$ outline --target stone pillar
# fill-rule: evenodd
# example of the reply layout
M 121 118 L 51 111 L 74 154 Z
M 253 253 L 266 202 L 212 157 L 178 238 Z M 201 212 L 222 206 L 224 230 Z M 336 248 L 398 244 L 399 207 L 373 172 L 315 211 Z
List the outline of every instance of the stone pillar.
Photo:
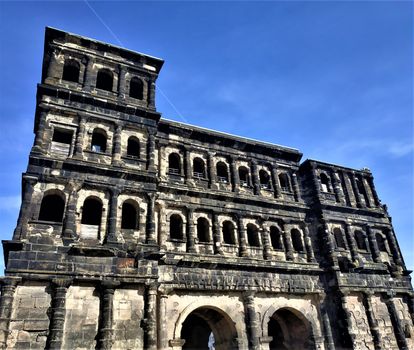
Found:
M 64 333 L 65 314 L 66 294 L 68 288 L 72 282 L 72 280 L 67 278 L 57 278 L 52 280 L 52 285 L 53 293 L 51 305 L 51 317 L 47 342 L 46 349 L 55 349 L 57 350 L 62 348 L 62 344 Z
M 393 298 L 396 293 L 392 290 L 391 290 L 384 295 L 385 302 L 390 316 L 391 322 L 393 326 L 395 336 L 400 350 L 409 350 L 408 344 L 407 344 L 405 336 L 403 327 L 399 318 L 397 309 L 396 309 Z
M 284 230 L 280 233 L 283 235 L 285 250 L 286 248 L 286 258 L 288 261 L 292 261 L 294 260 L 293 247 L 291 238 L 290 233 Z
M 11 277 L 4 277 L 1 281 L 2 285 L 0 301 L 0 348 L 5 350 L 7 344 L 7 340 L 9 333 L 9 327 L 13 304 L 14 296 L 17 285 L 22 279 L 19 277 L 9 276 Z
M 195 253 L 196 252 L 195 243 L 196 231 L 195 233 L 194 217 L 193 219 L 194 213 L 194 209 L 192 208 L 188 208 L 187 215 L 187 251 L 191 253 Z
M 185 149 L 184 161 L 185 167 L 185 173 L 186 181 L 187 183 L 192 180 L 192 171 L 191 156 L 190 158 L 191 151 L 187 149 Z
M 151 133 L 148 136 L 148 143 L 147 162 L 147 170 L 155 172 L 156 171 L 155 166 L 155 135 Z
M 93 70 L 94 60 L 92 57 L 88 57 L 87 61 L 88 60 L 85 71 L 84 86 L 84 91 L 89 92 L 91 91 L 95 84 L 96 78 Z
M 85 135 L 85 131 L 86 123 L 87 121 L 85 117 L 79 116 L 79 126 L 78 131 L 76 136 L 75 147 L 75 158 L 77 158 L 81 159 L 83 155 L 83 143 Z
M 255 195 L 259 195 L 260 193 L 260 183 L 258 173 L 257 163 L 256 161 L 252 161 L 251 163 L 252 181 L 254 192 Z
M 307 261 L 310 262 L 316 262 L 312 246 L 312 244 L 310 236 L 308 227 L 304 226 L 303 229 L 304 238 L 304 242 L 306 250 L 307 256 Z
M 354 195 L 356 201 L 357 207 L 361 208 L 363 206 L 362 203 L 360 195 L 356 181 L 355 173 L 351 172 L 353 173 L 350 173 L 350 177 L 352 188 Z
M 357 336 L 353 329 L 352 328 L 352 324 L 350 318 L 351 314 L 348 310 L 346 306 L 346 296 L 349 295 L 349 290 L 345 289 L 343 289 L 339 291 L 340 300 L 342 309 L 344 312 L 346 325 L 347 327 L 347 331 L 351 341 L 351 344 L 354 345 Z
M 332 171 L 331 174 L 332 183 L 333 187 L 334 195 L 335 193 L 336 202 L 343 204 L 345 204 L 345 200 L 343 192 L 340 184 L 339 175 L 334 171 Z
M 145 330 L 145 349 L 150 350 L 157 350 L 157 313 L 157 288 L 156 284 L 152 284 L 147 287 L 147 294 L 145 308 L 145 313 L 146 315 L 144 332 Z
M 327 251 L 329 259 L 329 262 L 331 266 L 338 266 L 338 261 L 335 250 L 335 244 L 333 240 L 333 236 L 330 232 L 328 226 L 326 222 L 322 222 L 322 226 L 323 230 L 322 229 L 323 235 L 322 240 L 324 241 L 326 246 L 327 246 Z
M 210 188 L 211 188 L 213 184 L 217 183 L 217 178 L 215 169 L 214 164 L 214 154 L 210 152 L 209 151 L 207 160 L 208 164 L 207 163 L 208 174 L 209 184 Z
M 22 197 L 22 201 L 20 209 L 16 228 L 15 228 L 13 236 L 13 240 L 18 240 L 26 238 L 27 232 L 27 224 L 30 219 L 31 209 L 31 204 L 32 196 L 34 191 L 34 187 L 38 180 L 37 178 L 28 176 L 24 176 L 22 180 L 23 184 L 22 189 L 23 190 Z
M 281 193 L 280 183 L 279 182 L 277 170 L 277 166 L 276 165 L 272 165 L 271 170 L 272 179 L 274 191 L 274 195 L 276 198 L 280 197 Z
M 254 293 L 249 291 L 244 293 L 243 298 L 245 312 L 246 326 L 248 334 L 249 346 L 249 350 L 260 350 L 260 327 L 257 315 L 255 310 L 254 299 Z
M 374 293 L 371 291 L 366 291 L 363 295 L 363 302 L 365 309 L 366 314 L 374 344 L 375 350 L 383 350 L 382 344 L 381 333 L 380 335 L 378 324 L 374 314 L 372 304 L 372 300 L 371 298 Z
M 35 153 L 45 154 L 47 151 L 47 146 L 46 146 L 48 141 L 46 136 L 47 132 L 48 124 L 47 119 L 48 111 L 44 110 L 39 111 L 39 116 L 34 143 L 33 147 L 32 148 L 32 152 Z
M 296 202 L 299 202 L 301 197 L 300 196 L 300 190 L 297 177 L 297 173 L 296 175 L 295 171 L 292 175 L 293 186 L 293 190 L 294 196 Z
M 347 240 L 349 243 L 350 251 L 352 259 L 355 262 L 359 262 L 360 258 L 358 251 L 357 246 L 352 230 L 351 225 L 350 223 L 346 223 L 345 226 L 345 232 L 347 239 Z
M 113 154 L 112 163 L 114 165 L 120 165 L 121 163 L 122 152 L 121 139 L 122 127 L 121 125 L 117 125 L 114 136 L 114 150 Z
M 231 157 L 230 162 L 231 177 L 232 189 L 233 192 L 238 192 L 240 184 L 236 160 L 234 157 Z
M 127 89 L 126 82 L 126 70 L 124 66 L 119 66 L 119 73 L 118 92 L 118 96 L 122 99 L 124 99 L 126 96 Z
M 215 213 L 213 213 L 212 216 L 212 229 L 213 235 L 214 249 L 214 253 L 217 254 L 221 254 L 222 256 L 223 252 L 221 246 L 221 235 L 220 228 L 218 220 L 218 215 Z
M 320 294 L 320 309 L 322 321 L 322 323 L 324 331 L 325 343 L 327 350 L 335 350 L 335 346 L 332 333 L 331 324 L 328 311 L 329 307 L 327 304 L 326 294 L 322 293 L 324 294 Z
M 66 209 L 66 213 L 63 224 L 63 239 L 75 239 L 77 235 L 76 232 L 76 210 L 78 199 L 78 192 L 81 187 L 81 183 L 69 183 L 68 190 L 67 189 L 68 197 Z
M 414 293 L 412 292 L 411 292 L 407 295 L 406 296 L 406 300 L 407 304 L 410 314 L 413 323 L 414 325 Z
M 168 290 L 163 286 L 159 288 L 159 308 L 158 331 L 158 346 L 159 350 L 168 350 L 168 340 L 167 317 L 167 308 Z
M 102 281 L 100 287 L 100 311 L 98 331 L 97 340 L 97 349 L 111 349 L 113 341 L 113 328 L 112 330 L 113 322 L 113 298 L 115 289 L 119 284 L 119 282 Z
M 380 206 L 381 202 L 376 191 L 375 186 L 374 184 L 372 175 L 368 177 L 367 180 L 370 187 L 371 191 L 374 201 L 375 206 Z
M 56 47 L 52 47 L 48 49 L 51 51 L 49 53 L 50 57 L 49 64 L 47 70 L 47 75 L 45 79 L 47 82 L 50 78 L 54 83 L 61 78 L 58 73 L 58 71 L 59 63 L 57 58 L 60 54 L 61 50 Z
M 403 264 L 404 266 L 398 245 L 398 244 L 396 240 L 395 235 L 391 228 L 386 230 L 386 233 L 389 244 L 394 261 L 396 265 L 403 267 Z
M 237 217 L 238 228 L 239 240 L 239 254 L 242 258 L 248 256 L 247 245 L 247 234 L 246 229 L 244 225 L 242 217 L 239 214 Z
M 149 80 L 148 83 L 148 93 L 147 95 L 149 107 L 154 108 L 155 108 L 155 93 L 156 87 L 155 83 L 151 80 Z
M 381 262 L 380 253 L 378 246 L 378 245 L 375 234 L 371 227 L 369 226 L 367 226 L 367 232 L 371 249 L 372 255 L 374 262 L 379 263 Z
M 366 193 L 365 199 L 367 208 L 368 207 L 375 207 L 375 206 L 372 202 L 372 198 L 370 197 L 370 193 L 367 182 L 366 181 L 365 177 L 362 177 L 361 179 L 361 183 L 364 189 L 365 195 Z
M 108 225 L 108 231 L 105 240 L 108 243 L 114 243 L 118 241 L 117 238 L 117 228 L 118 206 L 118 197 L 121 191 L 119 188 L 111 188 L 110 191 L 110 202 L 109 206 Z
M 147 199 L 148 197 L 148 204 L 146 226 L 146 243 L 149 244 L 156 244 L 157 239 L 156 241 L 155 222 L 155 207 L 156 195 L 154 194 L 148 194 Z
M 269 235 L 270 235 L 269 229 L 262 226 L 260 230 L 261 232 L 261 237 L 263 245 L 263 256 L 265 260 L 269 260 L 272 258 L 272 254 L 270 244 L 270 239 Z
M 315 164 L 312 164 L 311 167 L 312 181 L 314 185 L 315 191 L 319 201 L 320 201 L 321 195 L 321 191 L 320 182 L 317 175 L 316 166 Z

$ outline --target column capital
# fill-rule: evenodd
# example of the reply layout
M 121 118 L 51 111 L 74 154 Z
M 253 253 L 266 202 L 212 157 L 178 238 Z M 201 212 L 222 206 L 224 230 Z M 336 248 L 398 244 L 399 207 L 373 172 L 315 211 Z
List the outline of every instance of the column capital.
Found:
M 17 276 L 5 276 L 7 277 L 3 277 L 0 279 L 0 283 L 4 286 L 9 286 L 16 287 L 22 280 L 22 278 Z
M 53 278 L 51 281 L 52 285 L 59 288 L 67 288 L 73 283 L 73 279 L 71 278 Z

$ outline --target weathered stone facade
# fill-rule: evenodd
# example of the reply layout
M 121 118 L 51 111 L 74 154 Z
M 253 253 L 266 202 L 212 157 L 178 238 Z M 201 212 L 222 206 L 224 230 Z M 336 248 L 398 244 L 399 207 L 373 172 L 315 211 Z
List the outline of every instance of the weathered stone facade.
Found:
M 0 347 L 23 349 L 181 349 L 204 348 L 214 339 L 216 349 L 414 349 L 414 295 L 386 207 L 380 203 L 369 169 L 357 170 L 312 160 L 300 162 L 302 154 L 297 150 L 242 138 L 162 119 L 155 107 L 155 81 L 164 61 L 159 59 L 53 29 L 47 27 L 42 78 L 37 93 L 34 145 L 30 153 L 27 172 L 23 174 L 22 205 L 12 240 L 3 241 L 7 274 L 2 280 L 0 311 Z

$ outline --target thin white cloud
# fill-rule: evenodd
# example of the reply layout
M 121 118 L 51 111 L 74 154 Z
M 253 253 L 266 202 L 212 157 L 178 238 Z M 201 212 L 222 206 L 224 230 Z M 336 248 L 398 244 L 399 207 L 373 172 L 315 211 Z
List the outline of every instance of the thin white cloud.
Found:
M 19 195 L 16 195 L 12 196 L 0 196 L 0 211 L 13 211 L 19 208 L 21 203 L 21 198 Z

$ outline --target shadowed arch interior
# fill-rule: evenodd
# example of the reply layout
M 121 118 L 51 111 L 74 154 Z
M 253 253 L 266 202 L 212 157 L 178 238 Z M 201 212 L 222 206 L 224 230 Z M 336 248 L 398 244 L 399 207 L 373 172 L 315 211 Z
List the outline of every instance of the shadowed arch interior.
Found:
M 62 195 L 55 193 L 45 194 L 42 200 L 38 219 L 41 221 L 58 222 L 62 222 L 64 210 L 65 202 Z

